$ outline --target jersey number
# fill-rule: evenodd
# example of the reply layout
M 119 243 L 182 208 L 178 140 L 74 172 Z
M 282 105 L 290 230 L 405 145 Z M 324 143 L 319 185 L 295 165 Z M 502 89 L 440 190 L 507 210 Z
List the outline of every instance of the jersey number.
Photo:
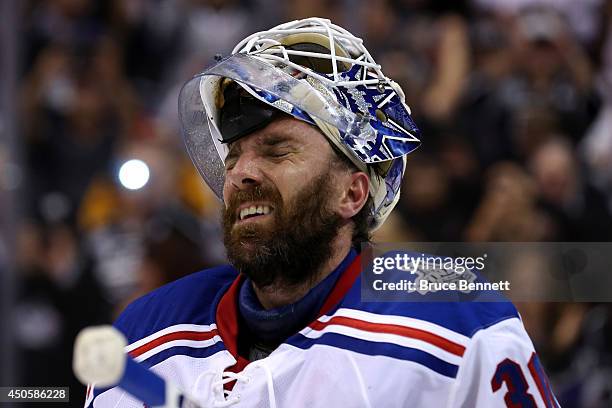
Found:
M 497 392 L 505 382 L 508 391 L 505 393 L 504 399 L 508 408 L 538 408 L 533 396 L 528 391 L 529 386 L 520 365 L 507 358 L 501 362 L 497 366 L 496 372 L 491 380 L 491 384 L 493 392 Z M 558 406 L 551 390 L 540 363 L 535 353 L 533 353 L 529 362 L 528 367 L 530 373 L 547 408 L 554 408 Z

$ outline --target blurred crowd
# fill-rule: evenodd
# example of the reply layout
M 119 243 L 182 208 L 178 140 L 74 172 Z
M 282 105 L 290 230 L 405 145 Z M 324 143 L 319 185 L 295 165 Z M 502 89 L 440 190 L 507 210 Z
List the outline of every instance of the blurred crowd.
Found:
M 612 0 L 603 0 L 267 0 L 30 0 L 22 3 L 19 122 L 25 171 L 15 257 L 20 282 L 14 330 L 20 353 L 20 385 L 71 385 L 76 406 L 82 402 L 70 365 L 73 338 L 82 326 L 111 321 L 130 300 L 181 276 L 224 261 L 218 203 L 202 182 L 184 153 L 177 115 L 177 98 L 181 85 L 248 34 L 289 20 L 311 16 L 325 17 L 359 35 L 387 75 L 400 83 L 423 134 L 423 146 L 409 157 L 400 205 L 374 239 L 384 241 L 612 241 Z M 612 307 L 605 304 L 540 304 L 518 305 L 563 407 L 612 407 Z M 117 169 L 128 159 L 140 159 L 149 165 L 150 181 L 138 191 L 122 187 Z

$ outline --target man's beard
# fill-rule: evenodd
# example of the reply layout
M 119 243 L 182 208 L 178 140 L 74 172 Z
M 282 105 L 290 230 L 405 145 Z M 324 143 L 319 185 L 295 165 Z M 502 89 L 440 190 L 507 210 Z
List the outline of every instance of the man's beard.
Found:
M 283 287 L 291 287 L 316 280 L 319 270 L 331 256 L 333 242 L 342 224 L 342 218 L 326 207 L 332 194 L 329 174 L 322 174 L 300 191 L 291 203 L 284 203 L 277 189 L 271 186 L 258 186 L 250 190 L 237 192 L 229 201 L 223 212 L 224 242 L 230 263 L 239 271 L 249 277 L 257 287 L 262 288 L 272 285 Z M 270 215 L 274 217 L 263 225 L 251 224 L 235 227 L 238 206 L 246 202 L 263 202 L 269 203 L 273 209 Z

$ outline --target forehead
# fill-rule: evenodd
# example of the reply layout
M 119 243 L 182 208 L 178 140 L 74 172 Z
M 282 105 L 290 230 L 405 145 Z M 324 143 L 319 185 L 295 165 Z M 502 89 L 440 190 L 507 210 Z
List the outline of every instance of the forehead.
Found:
M 262 129 L 253 132 L 230 144 L 229 147 L 230 151 L 241 150 L 246 148 L 278 144 L 282 142 L 288 142 L 294 145 L 304 147 L 323 148 L 329 145 L 327 141 L 321 132 L 307 123 L 297 119 L 287 117 L 283 117 L 275 120 Z

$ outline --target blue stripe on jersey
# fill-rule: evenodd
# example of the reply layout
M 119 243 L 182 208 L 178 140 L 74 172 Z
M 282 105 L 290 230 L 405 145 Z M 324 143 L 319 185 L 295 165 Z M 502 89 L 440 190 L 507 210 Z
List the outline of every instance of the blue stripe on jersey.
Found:
M 384 342 L 374 342 L 355 338 L 336 333 L 325 333 L 317 339 L 312 339 L 299 334 L 290 338 L 287 343 L 304 350 L 308 349 L 317 344 L 321 344 L 352 351 L 362 354 L 372 356 L 378 355 L 390 357 L 403 360 L 415 362 L 447 377 L 455 378 L 458 370 L 458 366 L 442 360 L 426 352 L 412 348 Z
M 166 393 L 166 382 L 160 376 L 145 368 L 128 357 L 127 359 L 124 373 L 118 385 L 137 399 L 150 405 L 157 406 L 164 405 L 168 396 Z
M 221 341 L 220 341 L 208 347 L 198 348 L 183 346 L 171 347 L 154 355 L 139 363 L 148 368 L 150 368 L 163 361 L 173 356 L 182 355 L 197 358 L 206 358 L 218 352 L 226 349 Z

